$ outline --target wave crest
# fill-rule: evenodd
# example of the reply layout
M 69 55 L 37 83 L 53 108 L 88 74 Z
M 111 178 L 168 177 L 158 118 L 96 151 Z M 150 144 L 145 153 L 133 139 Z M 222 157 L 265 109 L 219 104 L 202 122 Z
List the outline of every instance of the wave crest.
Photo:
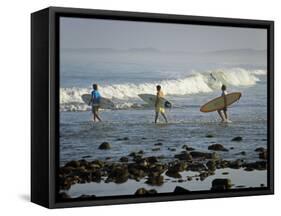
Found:
M 229 86 L 248 86 L 255 85 L 260 79 L 256 76 L 268 74 L 263 70 L 248 70 L 240 68 L 233 68 L 231 69 L 221 69 L 209 71 L 201 73 L 196 72 L 182 79 L 164 80 L 157 82 L 150 82 L 138 84 L 127 83 L 123 84 L 117 84 L 99 87 L 102 96 L 114 100 L 124 101 L 122 104 L 117 104 L 117 108 L 137 108 L 141 106 L 135 103 L 128 102 L 129 99 L 138 99 L 138 94 L 149 93 L 155 93 L 155 85 L 161 85 L 167 95 L 181 96 L 185 95 L 211 92 L 220 88 L 222 84 Z M 60 103 L 61 111 L 84 111 L 90 108 L 82 102 L 81 95 L 91 92 L 91 88 L 83 88 L 74 87 L 70 88 L 60 88 Z

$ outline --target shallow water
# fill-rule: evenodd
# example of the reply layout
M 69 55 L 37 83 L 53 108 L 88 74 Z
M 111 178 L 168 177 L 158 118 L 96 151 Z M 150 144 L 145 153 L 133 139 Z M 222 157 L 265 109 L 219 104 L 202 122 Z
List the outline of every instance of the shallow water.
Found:
M 91 112 L 61 112 L 60 115 L 61 122 L 60 126 L 60 161 L 61 165 L 70 160 L 78 160 L 84 157 L 91 159 L 105 159 L 110 157 L 112 161 L 117 161 L 121 156 L 125 156 L 134 151 L 144 150 L 145 156 L 153 155 L 158 156 L 164 156 L 165 160 L 172 159 L 175 153 L 180 152 L 183 145 L 187 145 L 198 150 L 207 151 L 208 146 L 213 143 L 219 143 L 224 145 L 228 149 L 232 147 L 235 148 L 228 152 L 221 152 L 222 157 L 228 159 L 243 158 L 247 161 L 258 160 L 258 155 L 254 150 L 258 147 L 267 147 L 267 129 L 266 107 L 264 100 L 266 96 L 266 92 L 262 91 L 263 83 L 252 87 L 240 89 L 243 95 L 239 102 L 228 109 L 228 113 L 232 122 L 227 124 L 221 123 L 216 112 L 208 113 L 201 113 L 197 104 L 201 104 L 208 98 L 215 95 L 205 94 L 193 96 L 196 105 L 190 106 L 191 97 L 186 100 L 179 98 L 173 99 L 179 104 L 185 103 L 186 107 L 174 108 L 166 111 L 169 122 L 168 124 L 163 123 L 163 118 L 158 125 L 153 124 L 154 118 L 154 109 L 148 109 L 104 110 L 100 114 L 104 122 L 96 123 L 91 122 Z M 98 147 L 104 141 L 111 143 L 112 147 L 110 150 L 99 150 Z M 159 151 L 152 151 L 154 144 L 159 142 L 163 143 Z M 244 141 L 238 142 L 231 141 L 234 136 L 242 136 Z M 240 151 L 246 151 L 246 156 L 237 155 Z M 206 138 L 208 134 L 214 135 L 214 138 Z M 168 148 L 176 148 L 176 152 L 172 152 Z M 117 140 L 125 137 L 129 140 Z
M 202 181 L 196 179 L 197 172 L 187 171 L 181 173 L 183 182 L 178 182 L 178 180 L 165 176 L 165 183 L 160 186 L 151 186 L 145 183 L 145 178 L 138 182 L 134 180 L 129 180 L 125 183 L 121 184 L 117 184 L 112 182 L 108 183 L 103 182 L 99 183 L 95 183 L 77 184 L 72 186 L 70 190 L 66 191 L 72 198 L 77 197 L 83 194 L 91 195 L 100 196 L 131 195 L 135 193 L 138 188 L 155 189 L 159 193 L 164 193 L 173 192 L 176 186 L 182 187 L 191 191 L 202 191 L 211 189 L 212 181 L 217 178 L 227 178 L 231 179 L 232 189 L 238 189 L 243 188 L 256 187 L 267 186 L 267 175 L 266 171 L 257 171 L 257 170 L 249 172 L 246 171 L 226 168 L 227 169 L 220 169 L 216 170 L 215 175 L 210 176 Z M 192 181 L 187 181 L 187 177 L 192 177 Z

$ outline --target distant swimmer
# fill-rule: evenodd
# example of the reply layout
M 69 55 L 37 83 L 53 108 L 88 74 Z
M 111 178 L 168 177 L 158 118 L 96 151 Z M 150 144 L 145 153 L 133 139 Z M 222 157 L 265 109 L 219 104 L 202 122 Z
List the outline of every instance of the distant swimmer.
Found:
M 224 98 L 224 108 L 216 111 L 218 112 L 218 113 L 223 123 L 224 122 L 232 122 L 228 119 L 227 110 L 227 99 L 226 95 L 227 95 L 226 89 L 226 85 L 222 85 L 221 89 L 222 91 L 221 97 L 222 95 Z
M 211 78 L 215 80 L 216 82 L 216 79 L 212 73 L 210 73 Z
M 168 123 L 167 116 L 166 118 L 165 112 L 165 108 L 164 104 L 162 104 L 160 99 L 164 97 L 164 94 L 162 90 L 161 91 L 161 87 L 162 86 L 158 85 L 156 87 L 157 93 L 156 93 L 155 110 L 155 123 L 156 125 L 158 118 L 160 112 L 161 114 L 165 120 L 166 123 Z
M 99 112 L 101 96 L 98 90 L 98 86 L 97 84 L 93 84 L 93 91 L 91 93 L 91 102 L 92 108 L 93 120 L 95 123 L 97 118 L 100 122 L 101 120 L 101 118 L 99 116 Z

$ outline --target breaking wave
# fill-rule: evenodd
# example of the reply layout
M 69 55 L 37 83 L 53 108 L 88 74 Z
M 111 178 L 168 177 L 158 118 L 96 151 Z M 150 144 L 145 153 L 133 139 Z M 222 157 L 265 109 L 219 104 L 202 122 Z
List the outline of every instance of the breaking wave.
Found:
M 192 94 L 212 92 L 219 89 L 223 83 L 228 86 L 251 86 L 256 84 L 259 80 L 258 76 L 267 74 L 266 70 L 248 70 L 240 68 L 233 68 L 231 69 L 221 69 L 209 71 L 201 73 L 195 72 L 193 74 L 181 79 L 163 80 L 156 82 L 149 82 L 138 84 L 129 83 L 109 85 L 107 86 L 100 86 L 99 91 L 101 92 L 102 96 L 113 100 L 116 104 L 117 109 L 138 108 L 142 108 L 141 101 L 139 103 L 131 102 L 138 99 L 138 94 L 149 93 L 155 94 L 155 85 L 161 85 L 165 91 L 165 95 L 182 96 Z M 84 111 L 89 109 L 89 106 L 88 106 L 82 102 L 81 95 L 91 92 L 91 88 L 82 88 L 74 87 L 70 88 L 60 88 L 60 111 Z

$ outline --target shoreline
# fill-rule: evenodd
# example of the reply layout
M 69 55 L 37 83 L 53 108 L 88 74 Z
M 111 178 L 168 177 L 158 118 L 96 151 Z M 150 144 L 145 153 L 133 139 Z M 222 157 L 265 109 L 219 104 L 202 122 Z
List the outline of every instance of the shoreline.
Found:
M 261 147 L 254 150 L 259 157 L 259 160 L 252 162 L 247 162 L 242 159 L 230 160 L 226 160 L 221 157 L 221 152 L 227 153 L 229 150 L 220 144 L 213 144 L 208 147 L 208 151 L 198 151 L 190 146 L 185 146 L 180 153 L 175 153 L 173 159 L 167 162 L 162 160 L 163 158 L 155 156 L 145 156 L 144 151 L 132 152 L 128 155 L 120 157 L 119 161 L 94 160 L 88 161 L 85 159 L 69 161 L 59 169 L 59 185 L 60 191 L 59 195 L 60 199 L 65 200 L 81 198 L 90 198 L 117 195 L 146 195 L 166 192 L 183 193 L 187 193 L 204 189 L 214 191 L 223 191 L 233 189 L 256 187 L 265 187 L 268 183 L 256 178 L 266 176 L 267 166 L 267 150 Z M 98 147 L 105 151 L 110 148 L 110 144 L 105 142 Z M 239 177 L 247 179 L 248 183 L 239 182 Z M 155 147 L 162 146 L 161 141 Z M 92 192 L 97 188 L 96 193 Z M 234 175 L 238 175 L 238 180 Z

